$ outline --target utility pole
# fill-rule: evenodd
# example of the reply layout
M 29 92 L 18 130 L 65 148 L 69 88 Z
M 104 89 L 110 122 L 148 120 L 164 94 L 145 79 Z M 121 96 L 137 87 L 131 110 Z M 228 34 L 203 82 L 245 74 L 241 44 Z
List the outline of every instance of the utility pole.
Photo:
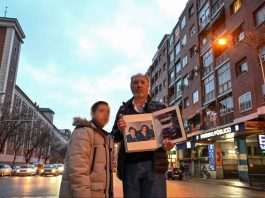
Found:
M 7 11 L 8 7 L 6 5 L 4 13 L 4 17 L 6 18 L 8 12 Z

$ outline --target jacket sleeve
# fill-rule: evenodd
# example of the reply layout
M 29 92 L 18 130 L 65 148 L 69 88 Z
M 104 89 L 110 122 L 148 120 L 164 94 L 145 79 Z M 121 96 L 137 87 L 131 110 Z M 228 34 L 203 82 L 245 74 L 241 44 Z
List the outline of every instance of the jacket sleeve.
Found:
M 113 136 L 114 140 L 114 142 L 119 142 L 123 140 L 123 136 L 122 133 L 118 128 L 117 123 L 119 118 L 119 114 L 123 113 L 121 111 L 121 107 L 120 107 L 117 113 L 115 120 L 114 125 L 112 129 L 111 135 Z
M 78 128 L 80 129 L 77 129 L 73 132 L 71 141 L 69 145 L 69 178 L 71 186 L 71 190 L 73 194 L 73 197 L 91 197 L 91 192 L 90 183 L 91 185 L 90 176 L 90 158 L 94 156 L 91 155 L 91 141 L 88 134 L 85 130 L 87 130 L 83 128 Z

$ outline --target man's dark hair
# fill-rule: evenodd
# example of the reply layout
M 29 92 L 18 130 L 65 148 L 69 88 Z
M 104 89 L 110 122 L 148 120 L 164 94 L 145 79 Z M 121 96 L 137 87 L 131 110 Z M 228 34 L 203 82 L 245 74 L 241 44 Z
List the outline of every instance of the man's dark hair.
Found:
M 136 129 L 134 127 L 130 127 L 129 129 L 129 133 L 132 129 L 133 130 L 136 132 Z
M 96 112 L 97 108 L 101 105 L 107 105 L 108 107 L 108 103 L 104 101 L 99 101 L 95 103 L 94 103 L 91 108 L 91 112 L 94 113 Z

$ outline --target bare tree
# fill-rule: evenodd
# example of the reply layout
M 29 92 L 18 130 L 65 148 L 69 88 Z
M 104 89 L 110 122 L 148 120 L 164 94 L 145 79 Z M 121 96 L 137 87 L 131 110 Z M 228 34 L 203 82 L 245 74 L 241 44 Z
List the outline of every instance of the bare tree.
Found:
M 2 152 L 6 143 L 9 138 L 11 138 L 16 135 L 16 130 L 20 128 L 21 125 L 28 119 L 27 115 L 21 115 L 14 109 L 12 109 L 11 104 L 12 103 L 4 103 L 4 104 L 1 108 L 1 113 L 2 113 L 0 121 L 0 152 Z

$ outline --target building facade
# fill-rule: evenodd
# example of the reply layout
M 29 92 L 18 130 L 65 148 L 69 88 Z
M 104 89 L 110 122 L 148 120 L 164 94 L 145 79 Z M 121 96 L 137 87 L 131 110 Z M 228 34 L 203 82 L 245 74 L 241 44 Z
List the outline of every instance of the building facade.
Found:
M 265 0 L 189 0 L 187 4 L 169 37 L 168 44 L 168 105 L 180 105 L 184 126 L 188 140 L 176 146 L 176 161 L 185 165 L 189 175 L 200 177 L 202 169 L 206 164 L 213 178 L 239 178 L 246 181 L 253 173 L 263 173 L 265 169 L 265 158 L 259 150 L 258 135 L 264 134 L 264 116 L 265 112 L 264 99 L 264 69 L 265 45 L 264 38 L 265 4 Z
M 147 75 L 150 77 L 151 81 L 151 88 L 150 92 L 152 97 L 153 98 L 158 101 L 162 102 L 167 103 L 168 99 L 167 97 L 168 93 L 168 61 L 167 57 L 168 43 L 168 35 L 166 34 L 161 41 L 157 49 L 157 51 L 155 55 L 152 60 L 152 63 L 147 72 Z
M 54 112 L 48 108 L 41 108 L 28 97 L 16 84 L 16 80 L 19 61 L 19 57 L 21 45 L 25 36 L 21 27 L 17 19 L 9 18 L 0 18 L 0 136 L 2 152 L 0 154 L 0 163 L 5 163 L 12 164 L 15 159 L 15 163 L 24 164 L 29 158 L 28 163 L 46 160 L 49 158 L 51 146 L 45 148 L 46 150 L 46 154 L 43 150 L 45 146 L 43 143 L 45 137 L 54 143 L 52 145 L 62 146 L 66 144 L 68 140 L 64 138 L 53 123 L 53 118 Z M 3 141 L 7 137 L 7 141 Z

